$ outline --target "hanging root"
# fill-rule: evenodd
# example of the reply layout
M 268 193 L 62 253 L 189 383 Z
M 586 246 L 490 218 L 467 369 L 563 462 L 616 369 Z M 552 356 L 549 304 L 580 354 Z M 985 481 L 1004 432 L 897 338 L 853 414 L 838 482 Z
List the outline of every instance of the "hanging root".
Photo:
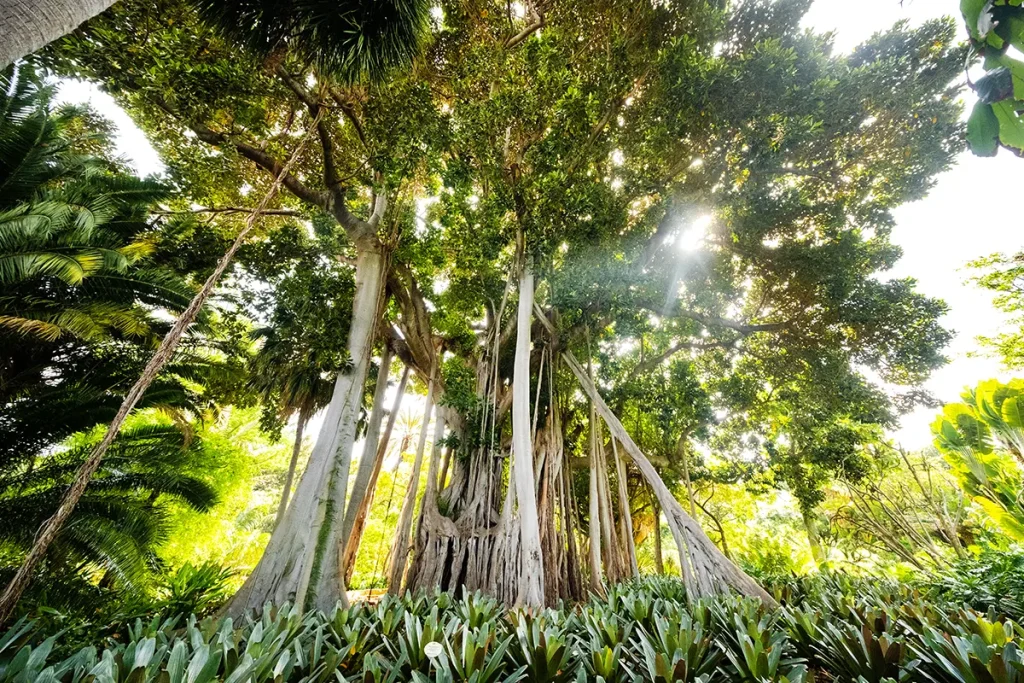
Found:
M 664 483 L 653 466 L 632 439 L 621 423 L 604 401 L 585 370 L 570 351 L 564 351 L 563 358 L 609 428 L 613 438 L 617 439 L 655 493 L 662 508 L 679 550 L 681 567 L 688 594 L 694 597 L 706 597 L 731 589 L 747 596 L 760 598 L 767 606 L 778 607 L 776 601 L 750 577 L 728 559 L 707 536 L 696 521 L 686 513 Z

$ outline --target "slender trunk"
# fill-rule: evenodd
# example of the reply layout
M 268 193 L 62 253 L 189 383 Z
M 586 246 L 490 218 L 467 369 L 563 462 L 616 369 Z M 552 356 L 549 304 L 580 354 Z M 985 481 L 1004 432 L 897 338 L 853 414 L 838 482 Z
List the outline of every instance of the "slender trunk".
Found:
M 660 576 L 665 574 L 661 533 L 661 508 L 655 502 L 654 507 L 654 518 L 655 522 L 654 537 L 654 550 L 656 571 Z
M 686 485 L 691 518 L 692 517 L 696 518 L 696 508 L 694 492 L 692 481 L 690 476 L 688 452 L 686 446 L 686 436 L 685 434 L 680 437 L 679 444 L 679 451 L 683 467 L 684 480 Z
M 447 480 L 453 454 L 453 450 L 449 447 L 445 452 L 441 469 L 436 485 L 439 492 L 444 489 L 446 480 Z
M 2 32 L 0 43 L 0 69 L 4 69 L 14 62 L 35 52 L 55 40 L 62 37 L 114 4 L 114 0 L 0 0 L 0 25 Z
M 275 529 L 281 521 L 288 506 L 291 490 L 299 456 L 301 452 L 304 430 L 308 417 L 307 409 L 304 406 L 299 412 L 293 449 L 285 482 L 283 488 L 279 505 L 274 524 Z
M 375 493 L 376 484 L 386 455 L 391 436 L 402 402 L 410 373 L 410 366 L 405 366 L 385 429 L 375 449 L 375 455 L 370 477 L 366 485 L 365 493 L 355 511 L 352 524 L 343 553 L 341 561 L 347 586 L 351 578 L 357 555 Z
M 352 366 L 339 375 L 325 419 L 293 500 L 280 525 L 274 532 L 258 565 L 228 606 L 228 613 L 237 618 L 270 602 L 277 604 L 292 602 L 304 609 L 311 594 L 316 596 L 314 607 L 329 610 L 336 602 L 345 600 L 342 578 L 338 572 L 338 538 L 349 466 L 372 346 L 383 298 L 383 279 L 386 267 L 382 246 L 374 239 L 357 243 L 356 284 L 348 348 Z
M 821 542 L 816 519 L 811 511 L 802 509 L 801 511 L 806 533 L 814 561 L 819 567 L 825 562 L 825 554 Z
M 597 418 L 595 407 L 591 403 L 590 416 L 590 459 L 588 527 L 591 590 L 601 595 L 604 591 L 602 577 L 600 496 L 598 475 L 597 442 L 596 426 Z
M 737 566 L 731 562 L 707 536 L 696 521 L 683 510 L 646 456 L 642 453 L 618 419 L 607 406 L 596 387 L 571 352 L 565 351 L 562 356 L 614 436 L 630 456 L 637 468 L 654 491 L 663 510 L 679 549 L 681 565 L 689 599 L 714 595 L 728 586 L 745 595 L 758 597 L 767 605 L 777 607 L 776 601 Z
M 55 514 L 40 528 L 28 555 L 0 598 L 0 626 L 7 622 L 39 563 L 72 514 L 92 477 L 99 468 L 106 452 L 115 439 L 127 418 L 162 369 L 173 356 L 184 334 L 196 319 L 200 311 L 213 292 L 220 279 L 268 206 L 278 192 L 282 180 L 301 153 L 309 137 L 310 132 L 320 122 L 318 115 L 256 208 L 248 217 L 245 225 L 218 263 L 213 271 L 171 328 L 135 383 L 128 392 L 104 436 L 77 471 L 72 485 L 62 498 Z
M 433 408 L 434 386 L 434 379 L 430 378 L 428 385 L 428 391 L 418 444 L 410 481 L 403 502 L 395 536 L 392 545 L 388 570 L 388 592 L 396 595 L 401 593 L 403 580 L 411 547 L 411 534 L 412 524 L 428 430 Z
M 637 561 L 632 518 L 626 478 L 626 469 L 619 454 L 614 436 L 612 436 L 611 440 L 616 468 L 622 540 L 624 544 L 631 573 L 633 577 L 639 577 L 639 570 Z
M 514 471 L 514 482 L 518 507 L 521 534 L 520 549 L 522 556 L 522 571 L 519 603 L 531 607 L 542 607 L 544 603 L 544 593 L 543 562 L 536 497 L 530 422 L 530 360 L 531 332 L 534 286 L 531 257 L 526 256 L 520 278 L 516 350 L 514 366 L 512 418 Z
M 719 533 L 721 541 L 721 548 L 724 555 L 731 560 L 732 556 L 729 547 L 725 530 L 719 518 L 710 511 L 707 507 L 707 503 L 699 505 L 701 509 L 708 518 L 712 521 Z
M 384 409 L 383 403 L 387 389 L 392 353 L 390 347 L 385 344 L 380 360 L 380 366 L 363 448 L 351 494 L 345 513 L 339 537 L 343 545 L 342 551 L 344 559 L 344 547 L 347 543 L 355 523 L 355 519 L 364 499 L 368 494 L 368 487 L 375 465 L 381 425 L 383 421 Z M 342 567 L 346 566 L 342 560 Z
M 609 582 L 617 582 L 621 580 L 622 576 L 620 557 L 620 550 L 611 509 L 611 498 L 607 464 L 605 456 L 603 434 L 598 421 L 597 426 L 597 460 L 598 488 L 600 507 L 601 528 L 606 577 Z

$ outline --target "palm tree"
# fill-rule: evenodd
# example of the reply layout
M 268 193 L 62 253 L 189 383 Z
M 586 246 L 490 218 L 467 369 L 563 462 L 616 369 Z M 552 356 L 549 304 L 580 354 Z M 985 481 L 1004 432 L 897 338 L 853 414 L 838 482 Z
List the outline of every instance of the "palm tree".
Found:
M 88 569 L 98 570 L 122 589 L 140 588 L 151 575 L 153 549 L 166 535 L 166 502 L 177 501 L 197 511 L 209 510 L 218 500 L 215 489 L 191 473 L 198 470 L 203 457 L 202 441 L 187 428 L 150 421 L 126 430 L 113 448 L 62 533 L 57 537 L 47 556 L 46 570 L 49 575 L 79 576 Z M 17 471 L 0 477 L 0 549 L 0 572 L 13 568 L 1 566 L 5 558 L 19 557 L 31 545 L 37 528 L 50 516 L 81 463 L 86 459 L 95 439 L 78 439 L 75 444 L 50 455 L 40 455 Z
M 68 33 L 113 4 L 114 0 L 0 0 L 0 70 Z
M 302 52 L 335 73 L 357 75 L 379 75 L 388 69 L 408 62 L 420 51 L 431 4 L 422 0 L 294 0 L 287 2 L 198 0 L 197 4 L 208 17 L 250 48 L 269 53 L 290 45 L 302 45 Z M 0 0 L 0 68 L 4 68 L 67 34 L 114 4 L 115 0 Z
M 163 186 L 126 175 L 107 159 L 87 152 L 107 146 L 103 135 L 79 133 L 85 112 L 74 108 L 51 109 L 52 90 L 26 65 L 0 73 L 0 408 L 0 428 L 6 436 L 0 444 L 0 472 L 9 472 L 26 459 L 114 415 L 124 387 L 144 362 L 144 350 L 153 347 L 168 325 L 159 312 L 182 311 L 195 291 L 182 275 L 152 263 L 153 251 L 149 207 L 168 194 Z M 198 410 L 199 395 L 181 379 L 201 380 L 217 373 L 217 360 L 198 344 L 175 360 L 174 374 L 166 374 L 147 402 Z
M 341 77 L 380 76 L 384 68 L 408 61 L 420 50 L 429 25 L 430 4 L 425 0 L 365 0 L 348 3 L 296 0 L 290 3 L 266 3 L 254 7 L 287 9 L 279 14 L 235 15 L 235 19 L 220 22 L 224 29 L 275 54 L 292 51 L 308 55 Z M 71 513 L 127 417 L 175 351 L 183 333 L 188 329 L 259 217 L 272 200 L 312 132 L 325 132 L 319 125 L 325 109 L 317 104 L 310 108 L 313 123 L 286 164 L 269 169 L 276 179 L 206 282 L 174 324 L 124 400 L 103 438 L 80 470 L 54 516 L 45 523 L 25 561 L 0 598 L 0 623 L 4 623 L 30 580 L 34 568 Z M 376 232 L 388 204 L 385 193 L 375 196 L 373 213 L 367 222 L 354 217 L 348 210 L 341 181 L 330 181 L 330 192 L 342 198 L 333 212 L 357 247 L 357 281 L 365 284 L 357 289 L 353 309 L 357 312 L 348 341 L 354 371 L 340 376 L 334 395 L 342 411 L 337 448 L 324 447 L 321 451 L 343 451 L 343 473 L 337 481 L 345 481 L 359 402 L 363 390 L 383 289 L 384 269 L 383 246 Z M 226 15 L 215 7 L 242 9 L 255 6 L 237 2 L 223 3 L 209 1 L 207 10 Z M 253 574 L 278 571 L 262 561 Z M 270 541 L 295 534 L 282 526 Z M 283 556 L 269 547 L 265 557 Z M 283 34 L 275 32 L 280 21 L 287 27 Z M 335 532 L 329 527 L 328 536 Z
M 195 0 L 203 16 L 228 36 L 258 54 L 271 58 L 287 50 L 342 80 L 351 80 L 363 77 L 381 79 L 389 69 L 406 65 L 420 53 L 428 32 L 431 3 L 427 0 L 252 0 Z
M 150 208 L 169 193 L 161 184 L 132 177 L 103 155 L 109 143 L 102 134 L 86 132 L 93 121 L 80 109 L 51 107 L 52 91 L 28 64 L 0 73 L 0 433 L 0 518 L 8 522 L 0 532 L 0 545 L 8 556 L 30 547 L 37 529 L 53 512 L 89 449 L 84 445 L 59 448 L 72 435 L 110 420 L 168 325 L 166 316 L 185 309 L 195 292 L 188 275 L 157 264 L 153 246 L 160 227 L 151 220 Z M 133 428 L 98 475 L 98 488 L 91 489 L 45 556 L 46 567 L 98 567 L 128 586 L 141 576 L 154 543 L 159 540 L 162 515 L 156 498 L 171 495 L 200 510 L 212 504 L 213 493 L 197 479 L 181 475 L 184 456 L 195 457 L 198 444 L 188 445 L 183 434 L 166 429 L 143 433 Z M 209 387 L 224 384 L 232 370 L 230 348 L 216 339 L 208 316 L 183 343 L 139 406 L 156 406 L 197 415 L 209 406 Z

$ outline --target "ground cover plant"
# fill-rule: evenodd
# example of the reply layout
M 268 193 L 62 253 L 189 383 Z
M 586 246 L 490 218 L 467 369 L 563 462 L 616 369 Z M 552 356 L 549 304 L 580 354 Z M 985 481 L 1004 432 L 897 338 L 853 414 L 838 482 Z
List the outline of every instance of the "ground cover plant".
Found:
M 707 681 L 767 682 L 828 681 L 879 683 L 890 681 L 1020 681 L 1024 673 L 1021 651 L 1024 627 L 994 607 L 982 612 L 901 584 L 835 577 L 784 581 L 771 587 L 782 608 L 769 608 L 756 599 L 733 596 L 687 600 L 683 584 L 678 579 L 652 578 L 627 582 L 585 603 L 533 611 L 506 608 L 494 599 L 477 593 L 458 598 L 445 593 L 410 593 L 324 612 L 302 612 L 290 606 L 266 607 L 261 615 L 244 619 L 161 615 L 127 624 L 122 632 L 77 651 L 56 653 L 61 634 L 40 640 L 31 622 L 18 622 L 0 638 L 0 681 L 162 681 L 204 683 L 211 681 L 469 681 L 480 683 L 502 681 L 607 681 Z

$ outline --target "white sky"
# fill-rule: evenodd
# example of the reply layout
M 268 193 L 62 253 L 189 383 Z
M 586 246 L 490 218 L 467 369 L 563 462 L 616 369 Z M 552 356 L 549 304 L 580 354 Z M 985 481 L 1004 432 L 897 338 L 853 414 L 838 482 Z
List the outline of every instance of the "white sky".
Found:
M 917 278 L 922 293 L 945 300 L 952 309 L 942 322 L 958 334 L 947 352 L 952 362 L 935 373 L 926 386 L 942 401 L 956 401 L 964 387 L 991 377 L 1008 378 L 995 359 L 967 356 L 978 349 L 975 336 L 996 332 L 1003 318 L 992 306 L 990 295 L 964 282 L 969 274 L 962 269 L 968 261 L 999 251 L 1014 252 L 1024 247 L 1024 234 L 1012 219 L 998 225 L 973 208 L 993 200 L 985 187 L 994 180 L 1005 185 L 1013 177 L 1024 179 L 1024 161 L 1002 151 L 995 159 L 979 159 L 964 151 L 955 168 L 943 175 L 927 199 L 896 210 L 897 226 L 891 239 L 904 249 L 904 256 L 891 276 Z M 877 31 L 885 29 L 900 19 L 909 19 L 913 25 L 932 17 L 955 15 L 960 26 L 957 1 L 950 0 L 870 0 L 817 0 L 803 23 L 820 31 L 834 31 L 836 51 L 846 52 Z M 118 150 L 141 175 L 161 172 L 163 167 L 155 151 L 134 123 L 108 96 L 89 83 L 69 82 L 61 85 L 60 100 L 70 102 L 89 102 L 119 127 Z M 929 427 L 935 411 L 922 410 L 905 417 L 896 437 L 906 448 L 921 448 L 931 442 Z

